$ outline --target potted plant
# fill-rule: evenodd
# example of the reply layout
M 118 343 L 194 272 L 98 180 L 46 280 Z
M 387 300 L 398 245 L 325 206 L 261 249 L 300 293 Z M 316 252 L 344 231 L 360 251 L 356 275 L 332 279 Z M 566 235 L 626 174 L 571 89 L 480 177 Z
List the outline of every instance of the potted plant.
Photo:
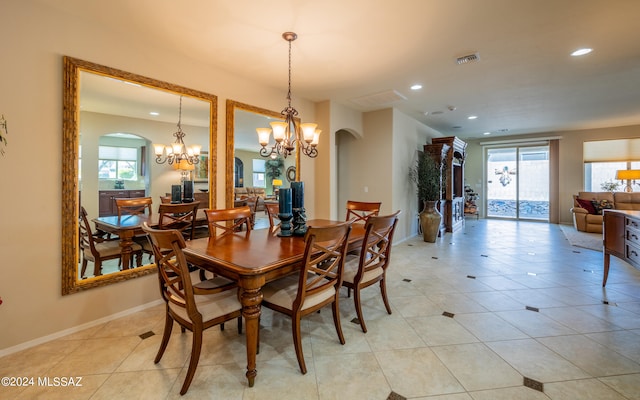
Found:
M 428 153 L 422 153 L 418 158 L 416 166 L 411 172 L 411 179 L 416 183 L 418 197 L 424 204 L 423 210 L 420 214 L 420 222 L 423 234 L 424 241 L 429 242 L 435 242 L 439 232 L 442 219 L 441 215 L 437 208 L 438 203 L 441 198 L 442 163 L 436 161 L 432 155 Z

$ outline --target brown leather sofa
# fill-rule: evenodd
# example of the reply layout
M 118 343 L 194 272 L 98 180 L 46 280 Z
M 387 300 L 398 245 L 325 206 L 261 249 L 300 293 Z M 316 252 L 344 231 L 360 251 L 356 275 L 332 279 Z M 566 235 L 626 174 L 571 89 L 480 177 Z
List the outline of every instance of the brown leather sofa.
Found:
M 578 195 L 574 195 L 574 206 L 571 210 L 573 217 L 574 227 L 579 231 L 598 233 L 602 233 L 602 222 L 603 220 L 601 207 L 622 210 L 640 210 L 640 192 L 579 192 Z

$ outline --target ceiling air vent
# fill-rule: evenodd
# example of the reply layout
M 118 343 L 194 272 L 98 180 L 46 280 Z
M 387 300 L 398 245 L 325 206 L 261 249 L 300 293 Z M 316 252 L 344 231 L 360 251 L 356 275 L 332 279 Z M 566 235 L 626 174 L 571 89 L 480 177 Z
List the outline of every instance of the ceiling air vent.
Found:
M 480 61 L 480 58 L 479 53 L 473 53 L 473 54 L 462 56 L 457 58 L 456 61 L 458 65 L 470 63 Z

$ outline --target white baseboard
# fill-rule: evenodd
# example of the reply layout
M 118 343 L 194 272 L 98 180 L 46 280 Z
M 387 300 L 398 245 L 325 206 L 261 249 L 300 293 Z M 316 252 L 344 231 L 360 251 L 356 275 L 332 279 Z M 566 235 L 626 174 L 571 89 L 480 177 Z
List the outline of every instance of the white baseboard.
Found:
M 1 357 L 42 344 L 98 325 L 135 313 L 164 303 L 164 300 L 158 298 L 158 300 L 126 310 L 80 325 L 51 334 L 4 349 L 0 350 L 0 357 Z

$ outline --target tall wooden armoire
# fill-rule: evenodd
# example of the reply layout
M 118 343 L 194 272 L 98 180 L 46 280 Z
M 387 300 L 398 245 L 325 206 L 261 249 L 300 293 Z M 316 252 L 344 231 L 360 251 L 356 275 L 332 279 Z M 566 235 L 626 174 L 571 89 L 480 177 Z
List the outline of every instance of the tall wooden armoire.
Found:
M 448 232 L 454 232 L 464 226 L 464 204 L 465 200 L 464 185 L 464 164 L 465 160 L 467 143 L 456 137 L 452 137 L 432 138 L 432 144 L 423 146 L 425 151 L 435 155 L 443 153 L 443 180 L 444 182 L 443 199 L 440 210 L 443 216 L 444 229 Z

